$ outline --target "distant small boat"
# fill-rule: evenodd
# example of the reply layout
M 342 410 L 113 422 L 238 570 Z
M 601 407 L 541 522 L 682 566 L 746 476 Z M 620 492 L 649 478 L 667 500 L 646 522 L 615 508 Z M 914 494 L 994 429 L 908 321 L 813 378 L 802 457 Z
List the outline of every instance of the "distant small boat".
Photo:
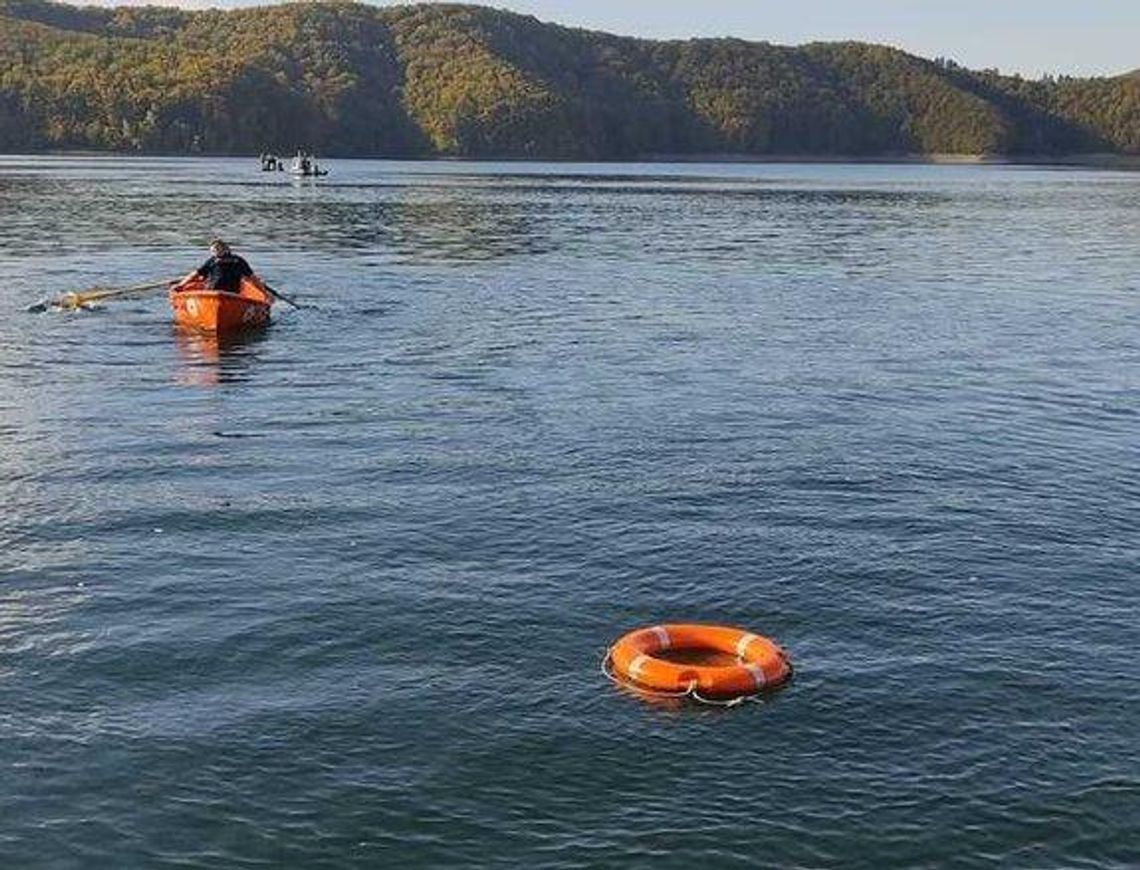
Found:
M 263 327 L 268 324 L 273 299 L 260 280 L 256 278 L 242 278 L 238 293 L 231 293 L 207 288 L 204 280 L 200 278 L 178 291 L 171 290 L 169 296 L 175 323 L 186 328 L 218 335 L 229 335 Z
M 328 175 L 329 170 L 320 168 L 315 157 L 300 154 L 293 158 L 288 172 L 295 177 L 320 177 Z

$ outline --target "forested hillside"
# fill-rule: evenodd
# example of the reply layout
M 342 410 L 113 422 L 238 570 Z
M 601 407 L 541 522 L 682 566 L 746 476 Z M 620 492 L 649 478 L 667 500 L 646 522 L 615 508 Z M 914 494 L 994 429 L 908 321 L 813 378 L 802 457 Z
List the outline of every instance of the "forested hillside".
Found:
M 916 57 L 888 47 L 856 43 L 814 44 L 795 48 L 734 40 L 648 41 L 567 28 L 477 6 L 438 4 L 381 8 L 345 2 L 292 4 L 230 11 L 187 12 L 166 8 L 84 8 L 35 0 L 0 0 L 0 150 L 83 149 L 186 153 L 249 153 L 305 147 L 326 154 L 609 158 L 696 153 L 808 155 L 1140 153 L 1140 77 L 1026 80 Z

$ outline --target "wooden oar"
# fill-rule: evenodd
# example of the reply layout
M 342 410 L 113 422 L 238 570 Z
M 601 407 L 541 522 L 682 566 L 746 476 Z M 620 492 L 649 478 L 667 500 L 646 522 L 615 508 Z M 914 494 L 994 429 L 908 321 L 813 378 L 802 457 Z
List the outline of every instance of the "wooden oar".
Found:
M 53 307 L 68 310 L 74 310 L 96 301 L 141 294 L 168 287 L 178 281 L 178 279 L 169 279 L 162 281 L 122 289 L 94 287 L 87 291 L 67 293 L 55 299 L 45 300 L 27 307 L 28 312 L 43 312 Z M 266 284 L 262 285 L 273 296 L 297 309 L 317 309 L 315 305 L 299 303 Z
M 162 281 L 121 289 L 94 287 L 87 291 L 67 293 L 57 299 L 45 300 L 28 307 L 29 312 L 42 312 L 54 307 L 63 309 L 72 310 L 82 307 L 92 302 L 144 293 L 167 287 L 179 279 L 168 279 Z

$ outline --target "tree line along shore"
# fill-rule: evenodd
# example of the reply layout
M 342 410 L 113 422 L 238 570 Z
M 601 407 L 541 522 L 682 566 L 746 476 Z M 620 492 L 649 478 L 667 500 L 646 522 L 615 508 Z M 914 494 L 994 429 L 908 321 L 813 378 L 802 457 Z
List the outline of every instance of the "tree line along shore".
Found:
M 1093 78 L 1047 77 L 1036 80 L 965 68 L 945 59 L 928 60 L 885 46 L 853 42 L 783 46 L 733 39 L 647 40 L 574 29 L 476 5 L 430 4 L 379 8 L 350 2 L 302 3 L 234 10 L 187 11 L 163 7 L 81 7 L 36 0 L 0 0 L 0 151 L 80 150 L 185 154 L 248 154 L 304 148 L 339 156 L 522 158 L 606 160 L 668 155 L 675 158 L 859 158 L 964 156 L 1131 164 L 1140 154 L 1140 74 Z

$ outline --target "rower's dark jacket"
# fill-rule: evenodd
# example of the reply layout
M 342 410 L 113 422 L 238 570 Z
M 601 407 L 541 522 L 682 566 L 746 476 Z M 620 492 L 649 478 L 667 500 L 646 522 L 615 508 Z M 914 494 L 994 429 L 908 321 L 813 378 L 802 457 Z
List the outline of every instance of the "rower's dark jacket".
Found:
M 218 256 L 212 256 L 197 269 L 197 275 L 204 278 L 209 289 L 235 293 L 239 291 L 241 278 L 254 275 L 247 261 L 232 252 Z

